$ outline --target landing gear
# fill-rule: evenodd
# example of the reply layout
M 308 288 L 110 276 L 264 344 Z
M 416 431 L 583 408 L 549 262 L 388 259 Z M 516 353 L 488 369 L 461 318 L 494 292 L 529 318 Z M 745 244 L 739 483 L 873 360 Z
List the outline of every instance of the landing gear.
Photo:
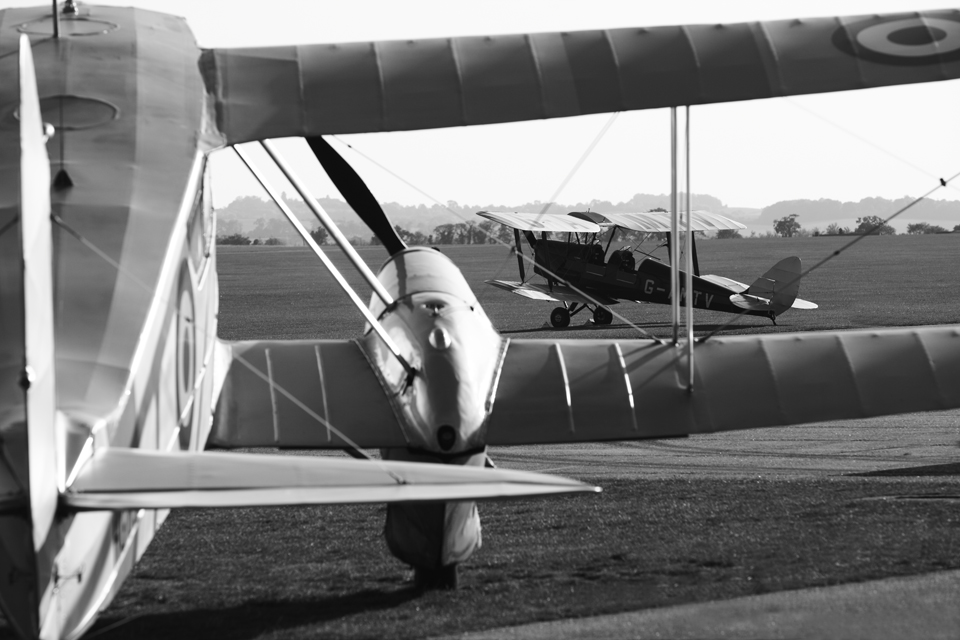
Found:
M 568 306 L 558 307 L 551 312 L 550 321 L 553 327 L 558 328 L 564 328 L 569 326 L 572 317 L 581 311 L 592 308 L 593 320 L 596 325 L 608 325 L 612 323 L 613 315 L 607 308 L 597 305 L 594 309 L 592 305 L 572 303 Z
M 553 327 L 558 328 L 564 328 L 570 325 L 570 313 L 566 307 L 557 307 L 551 312 L 550 321 Z
M 414 579 L 415 587 L 419 589 L 433 589 L 454 590 L 458 588 L 458 564 L 453 564 L 434 569 L 414 568 Z
M 598 325 L 607 325 L 611 324 L 613 317 L 612 313 L 604 307 L 598 306 L 593 312 L 594 323 Z

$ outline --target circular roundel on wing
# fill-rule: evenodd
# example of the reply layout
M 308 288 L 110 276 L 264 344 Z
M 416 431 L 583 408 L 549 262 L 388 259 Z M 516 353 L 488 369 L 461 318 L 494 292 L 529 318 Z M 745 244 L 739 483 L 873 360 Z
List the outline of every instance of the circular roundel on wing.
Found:
M 195 375 L 197 362 L 196 355 L 195 314 L 193 293 L 188 270 L 185 265 L 181 272 L 176 321 L 176 366 L 178 415 L 181 420 L 181 447 L 184 439 L 189 443 L 190 429 L 192 425 Z
M 960 20 L 926 17 L 906 17 L 897 19 L 877 18 L 843 26 L 834 33 L 834 44 L 843 51 L 860 58 L 876 62 L 899 65 L 923 65 L 960 60 Z

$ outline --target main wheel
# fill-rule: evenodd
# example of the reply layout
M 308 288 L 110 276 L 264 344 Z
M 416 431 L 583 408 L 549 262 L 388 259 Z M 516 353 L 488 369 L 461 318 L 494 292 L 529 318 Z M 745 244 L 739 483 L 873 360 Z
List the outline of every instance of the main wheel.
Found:
M 569 326 L 570 322 L 570 313 L 565 307 L 557 307 L 551 312 L 550 319 L 552 326 L 556 328 L 563 328 Z
M 593 318 L 596 325 L 607 325 L 611 324 L 613 317 L 612 313 L 606 308 L 597 306 L 593 314 Z

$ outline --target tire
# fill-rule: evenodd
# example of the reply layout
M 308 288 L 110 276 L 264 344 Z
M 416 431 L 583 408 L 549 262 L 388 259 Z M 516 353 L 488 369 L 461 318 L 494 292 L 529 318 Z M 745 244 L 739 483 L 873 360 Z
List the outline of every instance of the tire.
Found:
M 564 328 L 570 325 L 570 313 L 565 307 L 557 307 L 551 312 L 550 321 L 553 327 L 558 328 Z
M 600 325 L 608 325 L 612 323 L 613 315 L 609 310 L 603 307 L 597 307 L 594 312 L 593 317 L 595 324 Z

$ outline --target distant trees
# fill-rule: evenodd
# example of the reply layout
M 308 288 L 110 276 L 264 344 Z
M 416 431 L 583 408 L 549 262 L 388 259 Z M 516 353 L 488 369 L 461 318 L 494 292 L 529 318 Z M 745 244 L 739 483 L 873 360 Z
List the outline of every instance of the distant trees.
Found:
M 779 219 L 774 220 L 773 224 L 774 232 L 781 237 L 792 237 L 800 234 L 801 226 L 797 220 L 798 214 L 794 213 Z
M 328 232 L 323 226 L 317 227 L 311 230 L 309 233 L 312 239 L 319 245 L 325 244 L 329 236 Z
M 863 235 L 895 235 L 896 231 L 893 227 L 885 222 L 884 219 L 878 216 L 866 216 L 861 218 L 857 218 L 857 226 L 854 230 L 854 234 Z
M 717 239 L 742 239 L 742 237 L 738 230 L 734 229 L 722 229 L 717 232 Z
M 216 244 L 221 245 L 242 245 L 244 246 L 252 244 L 250 238 L 240 233 L 235 233 L 228 235 L 218 235 L 216 239 Z
M 932 225 L 926 222 L 918 222 L 920 223 L 909 224 L 907 227 L 907 233 L 913 235 L 933 234 L 940 233 L 947 233 L 947 229 L 938 225 Z
M 850 229 L 847 227 L 842 227 L 837 223 L 832 223 L 828 225 L 822 235 L 846 235 L 850 234 Z

